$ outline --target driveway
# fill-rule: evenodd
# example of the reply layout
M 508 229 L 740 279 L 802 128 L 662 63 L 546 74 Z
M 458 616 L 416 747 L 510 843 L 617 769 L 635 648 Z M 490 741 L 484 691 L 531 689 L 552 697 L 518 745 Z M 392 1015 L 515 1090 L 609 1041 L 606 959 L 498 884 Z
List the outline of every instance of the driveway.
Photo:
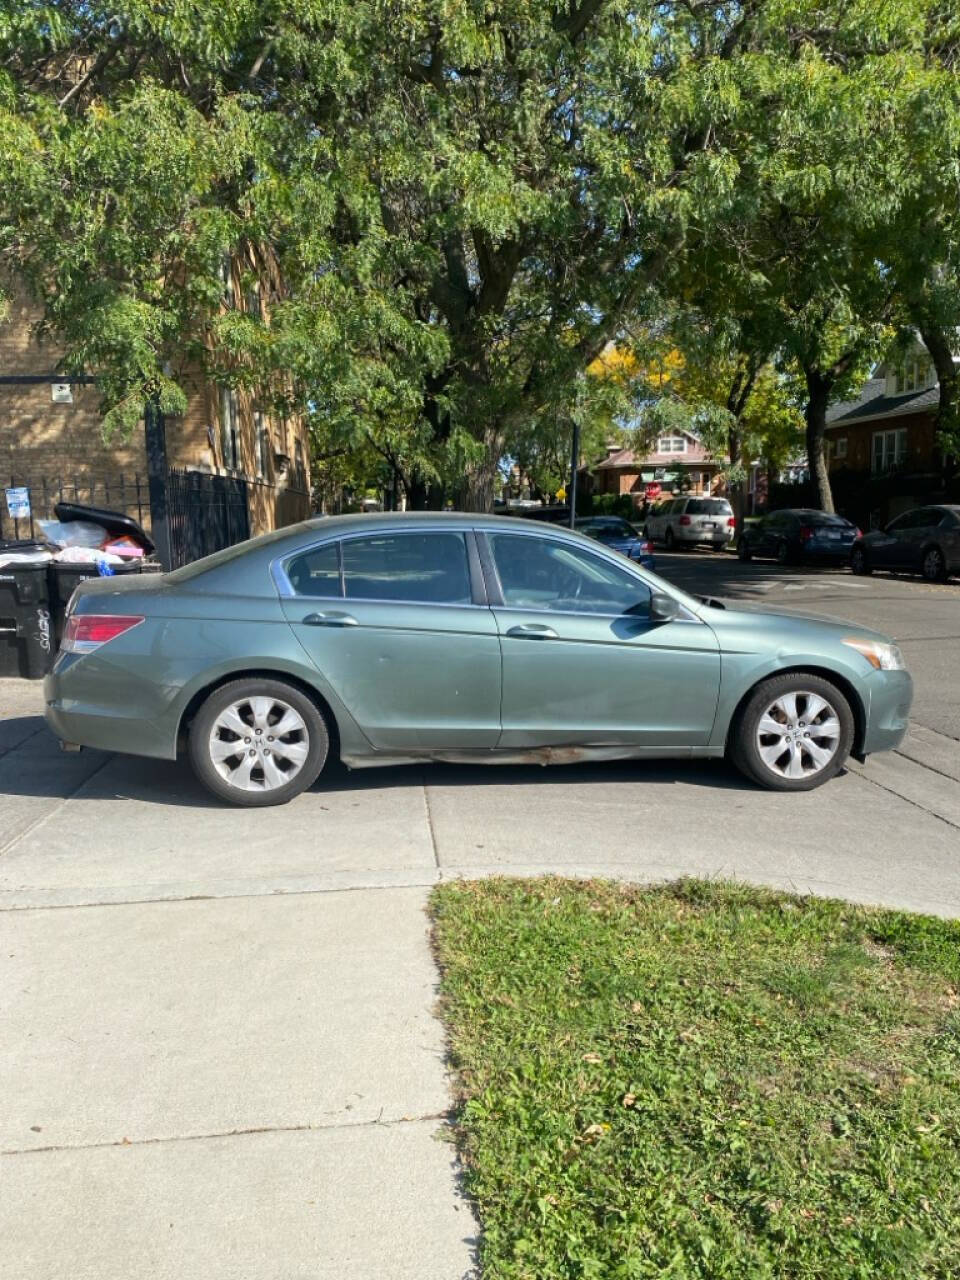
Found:
M 814 794 L 773 795 L 748 788 L 723 762 L 495 769 L 435 767 L 332 774 L 311 792 L 283 809 L 242 812 L 213 805 L 182 766 L 97 755 L 61 756 L 39 720 L 39 687 L 0 683 L 0 899 L 4 973 L 0 988 L 0 1145 L 5 1153 L 0 1211 L 0 1264 L 18 1278 L 302 1280 L 324 1277 L 458 1280 L 470 1272 L 475 1223 L 457 1193 L 452 1149 L 442 1141 L 449 1098 L 423 906 L 429 887 L 443 877 L 495 874 L 606 874 L 640 881 L 684 874 L 718 875 L 960 916 L 960 738 L 957 722 L 960 660 L 960 589 L 871 578 L 864 593 L 851 577 L 739 565 L 727 556 L 660 557 L 664 574 L 695 590 L 857 620 L 900 633 L 917 681 L 918 720 L 901 753 L 869 760 Z

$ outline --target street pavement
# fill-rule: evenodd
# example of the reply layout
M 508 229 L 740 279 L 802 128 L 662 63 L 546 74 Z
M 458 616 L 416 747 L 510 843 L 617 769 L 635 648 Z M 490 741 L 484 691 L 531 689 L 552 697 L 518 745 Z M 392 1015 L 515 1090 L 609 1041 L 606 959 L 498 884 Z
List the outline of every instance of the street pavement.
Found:
M 899 637 L 917 682 L 916 723 L 900 752 L 869 759 L 814 794 L 774 795 L 749 787 L 724 763 L 648 762 L 546 769 L 426 767 L 350 773 L 334 768 L 312 791 L 285 808 L 244 812 L 214 804 L 182 765 L 85 753 L 62 756 L 42 724 L 40 686 L 0 680 L 0 1272 L 25 1280 L 317 1280 L 461 1280 L 473 1272 L 476 1223 L 460 1194 L 447 1124 L 450 1096 L 424 905 L 431 886 L 444 878 L 498 874 L 604 874 L 643 882 L 686 874 L 721 876 L 960 917 L 960 585 L 779 568 L 707 553 L 658 557 L 663 574 L 689 590 L 757 605 L 850 619 Z

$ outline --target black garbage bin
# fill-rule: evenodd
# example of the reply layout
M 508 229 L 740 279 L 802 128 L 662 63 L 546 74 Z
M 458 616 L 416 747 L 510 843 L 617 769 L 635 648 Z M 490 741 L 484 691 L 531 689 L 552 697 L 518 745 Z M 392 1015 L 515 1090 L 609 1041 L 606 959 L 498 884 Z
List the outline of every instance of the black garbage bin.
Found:
M 64 563 L 53 561 L 48 565 L 50 611 L 52 616 L 54 637 L 53 656 L 55 656 L 61 642 L 65 623 L 65 610 L 74 590 L 83 581 L 101 576 L 96 563 Z M 153 561 L 133 560 L 125 564 L 112 566 L 114 576 L 144 573 L 162 573 L 162 565 Z
M 57 648 L 49 598 L 48 563 L 3 563 L 0 554 L 0 675 L 36 679 L 42 678 L 51 664 Z

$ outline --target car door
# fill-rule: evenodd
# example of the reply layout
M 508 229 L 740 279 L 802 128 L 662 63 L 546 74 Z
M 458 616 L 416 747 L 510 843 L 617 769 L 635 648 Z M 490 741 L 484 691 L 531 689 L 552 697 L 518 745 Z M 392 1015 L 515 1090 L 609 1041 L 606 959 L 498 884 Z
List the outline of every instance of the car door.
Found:
M 909 517 L 899 541 L 902 551 L 901 566 L 917 571 L 921 569 L 923 551 L 934 537 L 936 528 L 943 514 L 935 508 L 926 507 L 917 509 L 907 514 Z
M 784 513 L 776 512 L 765 517 L 760 525 L 756 541 L 755 552 L 758 556 L 766 557 L 775 555 L 777 544 L 785 533 L 786 518 Z
M 869 551 L 871 561 L 874 565 L 895 568 L 905 567 L 909 564 L 910 550 L 908 536 L 911 524 L 917 513 L 913 510 L 904 513 L 888 524 L 885 529 L 870 536 Z
M 488 530 L 481 544 L 488 589 L 501 640 L 503 666 L 502 747 L 637 745 L 660 748 L 701 746 L 708 742 L 715 718 L 720 678 L 719 646 L 713 630 L 686 609 L 673 621 L 656 621 L 650 615 L 651 583 L 630 566 L 567 539 Z
M 373 746 L 381 751 L 492 748 L 500 735 L 501 661 L 497 624 L 486 603 L 473 534 L 459 529 L 420 529 L 355 535 L 299 552 L 284 564 L 281 578 L 289 587 L 282 600 L 285 616 L 314 665 L 331 685 Z

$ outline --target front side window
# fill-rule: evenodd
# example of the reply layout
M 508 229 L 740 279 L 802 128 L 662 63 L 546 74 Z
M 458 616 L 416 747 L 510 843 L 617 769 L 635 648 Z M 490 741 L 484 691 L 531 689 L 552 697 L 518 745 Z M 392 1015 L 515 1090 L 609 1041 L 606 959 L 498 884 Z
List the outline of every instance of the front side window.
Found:
M 528 536 L 498 533 L 490 535 L 489 539 L 506 606 L 525 609 L 610 615 L 648 615 L 651 592 L 647 585 L 619 567 L 563 542 Z
M 472 596 L 468 557 L 464 534 L 452 532 L 431 532 L 427 533 L 394 533 L 345 540 L 342 545 L 343 578 L 346 598 L 433 604 L 471 604 Z

